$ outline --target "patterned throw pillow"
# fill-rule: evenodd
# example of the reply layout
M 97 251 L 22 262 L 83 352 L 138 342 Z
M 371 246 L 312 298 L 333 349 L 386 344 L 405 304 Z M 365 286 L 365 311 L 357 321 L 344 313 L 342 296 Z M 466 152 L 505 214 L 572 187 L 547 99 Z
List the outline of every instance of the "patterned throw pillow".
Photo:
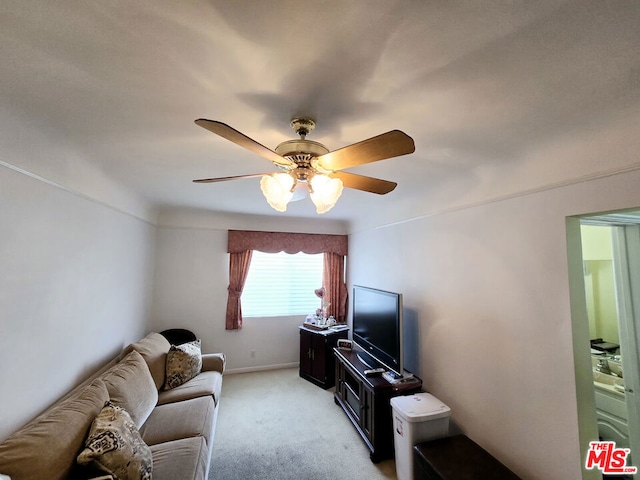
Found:
M 201 346 L 200 339 L 180 345 L 171 345 L 170 349 L 167 355 L 166 366 L 166 379 L 163 389 L 168 390 L 176 387 L 184 383 L 198 375 L 201 371 L 202 367 Z
M 152 480 L 152 455 L 151 450 L 145 443 L 130 416 L 124 409 L 107 401 L 103 408 L 93 421 L 84 449 L 77 458 L 78 464 L 95 467 L 108 473 L 119 480 Z

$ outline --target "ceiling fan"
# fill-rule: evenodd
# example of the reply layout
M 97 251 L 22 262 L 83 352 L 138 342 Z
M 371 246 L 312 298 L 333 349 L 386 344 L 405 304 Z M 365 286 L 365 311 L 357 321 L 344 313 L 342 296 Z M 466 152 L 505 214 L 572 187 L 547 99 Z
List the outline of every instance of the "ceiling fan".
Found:
M 300 138 L 282 142 L 273 151 L 222 122 L 204 119 L 195 120 L 196 124 L 212 132 L 271 161 L 283 171 L 275 173 L 264 173 L 192 180 L 196 183 L 208 183 L 255 177 L 261 177 L 261 189 L 270 205 L 278 211 L 285 211 L 297 187 L 306 185 L 318 213 L 325 213 L 334 206 L 342 192 L 343 187 L 351 188 L 382 195 L 391 192 L 398 183 L 341 171 L 348 168 L 415 152 L 414 140 L 400 130 L 394 130 L 342 148 L 331 152 L 321 143 L 305 139 L 315 126 L 315 122 L 308 118 L 295 118 L 289 123 Z

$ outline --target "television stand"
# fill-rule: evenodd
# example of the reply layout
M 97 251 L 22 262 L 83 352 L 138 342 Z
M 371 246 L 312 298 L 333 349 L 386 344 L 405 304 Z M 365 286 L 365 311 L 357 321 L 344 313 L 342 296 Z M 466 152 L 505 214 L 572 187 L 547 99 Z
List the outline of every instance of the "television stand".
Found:
M 334 394 L 334 402 L 341 407 L 360 435 L 370 451 L 370 460 L 375 463 L 394 457 L 393 426 L 390 399 L 396 396 L 417 393 L 421 391 L 422 383 L 420 379 L 415 376 L 395 384 L 392 384 L 381 376 L 366 377 L 364 373 L 370 367 L 361 361 L 358 354 L 363 351 L 355 343 L 351 351 L 334 348 L 334 352 L 336 359 L 336 390 Z

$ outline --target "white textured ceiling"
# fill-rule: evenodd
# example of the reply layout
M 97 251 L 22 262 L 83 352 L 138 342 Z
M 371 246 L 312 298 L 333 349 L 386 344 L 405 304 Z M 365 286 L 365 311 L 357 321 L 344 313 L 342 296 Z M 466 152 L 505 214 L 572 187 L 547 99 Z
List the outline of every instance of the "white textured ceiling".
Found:
M 395 191 L 383 197 L 347 189 L 327 218 L 351 221 L 374 217 L 380 222 L 396 220 L 638 166 L 640 111 L 640 2 L 634 1 L 356 1 L 173 1 L 3 0 L 0 4 L 0 161 L 97 196 L 96 172 L 157 208 L 189 208 L 236 213 L 316 217 L 309 199 L 291 204 L 285 215 L 273 211 L 260 194 L 258 178 L 206 185 L 192 184 L 191 179 L 275 171 L 269 162 L 193 124 L 198 117 L 223 121 L 270 148 L 295 136 L 288 123 L 293 116 L 311 116 L 318 124 L 310 139 L 322 142 L 331 150 L 398 128 L 415 139 L 416 153 L 355 168 L 349 171 L 399 182 Z

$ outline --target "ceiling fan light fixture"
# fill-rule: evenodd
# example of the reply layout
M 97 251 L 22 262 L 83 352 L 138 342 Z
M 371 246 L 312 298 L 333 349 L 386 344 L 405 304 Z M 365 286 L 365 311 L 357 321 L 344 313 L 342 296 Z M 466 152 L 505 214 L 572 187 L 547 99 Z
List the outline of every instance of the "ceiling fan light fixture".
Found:
M 343 188 L 343 184 L 341 180 L 337 178 L 331 178 L 325 175 L 317 174 L 310 179 L 310 196 L 313 203 L 315 204 L 317 213 L 321 214 L 325 213 L 334 207 L 342 192 Z
M 286 211 L 288 203 L 303 198 L 308 191 L 318 214 L 325 213 L 334 207 L 344 187 L 382 195 L 392 192 L 398 184 L 394 182 L 341 171 L 349 168 L 412 153 L 416 150 L 413 139 L 400 130 L 393 130 L 330 152 L 324 145 L 305 138 L 315 128 L 315 121 L 308 118 L 293 118 L 290 125 L 301 138 L 280 143 L 274 151 L 257 142 L 239 131 L 222 122 L 201 118 L 194 121 L 197 125 L 258 155 L 263 157 L 282 169 L 285 173 L 238 175 L 240 176 L 197 179 L 194 183 L 211 183 L 244 178 L 261 177 L 261 189 L 269 204 L 276 210 L 282 212 Z
M 293 196 L 293 192 L 295 188 L 295 180 L 289 173 L 275 173 L 273 174 L 263 176 L 260 183 L 261 189 L 267 201 L 271 207 L 280 212 L 286 211 L 287 205 L 291 200 Z

